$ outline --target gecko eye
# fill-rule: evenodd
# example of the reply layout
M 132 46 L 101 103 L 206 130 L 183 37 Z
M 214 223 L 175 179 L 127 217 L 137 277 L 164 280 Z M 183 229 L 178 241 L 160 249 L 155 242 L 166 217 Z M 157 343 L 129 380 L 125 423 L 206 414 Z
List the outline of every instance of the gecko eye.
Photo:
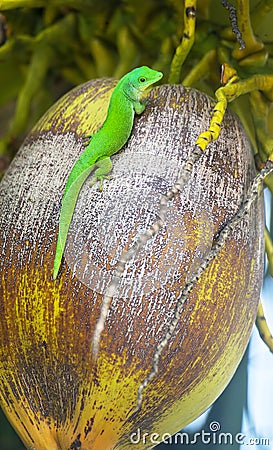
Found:
M 139 80 L 140 83 L 142 83 L 146 82 L 146 78 L 144 77 L 140 77 Z

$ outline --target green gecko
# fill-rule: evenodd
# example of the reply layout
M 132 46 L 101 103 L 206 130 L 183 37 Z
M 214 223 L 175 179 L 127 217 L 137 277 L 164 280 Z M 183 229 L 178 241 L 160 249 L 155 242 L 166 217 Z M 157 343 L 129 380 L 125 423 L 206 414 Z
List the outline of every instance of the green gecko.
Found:
M 106 119 L 102 126 L 92 137 L 89 144 L 73 166 L 68 178 L 63 195 L 59 223 L 59 231 L 54 263 L 53 279 L 55 280 L 58 274 L 72 217 L 78 196 L 83 184 L 92 171 L 96 168 L 92 185 L 100 180 L 100 190 L 102 190 L 102 183 L 112 169 L 112 163 L 110 157 L 119 151 L 125 144 L 129 138 L 133 127 L 134 113 L 141 114 L 145 109 L 150 86 L 158 81 L 162 78 L 163 74 L 146 66 L 142 66 L 134 69 L 122 77 L 114 89 L 111 96 Z

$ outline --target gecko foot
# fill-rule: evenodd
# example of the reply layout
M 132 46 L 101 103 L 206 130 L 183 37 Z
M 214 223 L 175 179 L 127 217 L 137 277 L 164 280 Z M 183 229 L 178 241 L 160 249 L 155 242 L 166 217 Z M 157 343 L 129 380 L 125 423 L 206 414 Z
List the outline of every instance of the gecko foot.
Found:
M 113 176 L 97 176 L 99 177 L 94 177 L 93 181 L 90 183 L 90 187 L 91 187 L 97 183 L 98 182 L 100 183 L 99 186 L 98 190 L 101 192 L 103 189 L 103 182 L 106 178 L 106 180 L 110 180 L 113 179 Z
M 92 135 L 85 135 L 84 137 L 83 135 L 83 139 L 82 137 L 84 147 L 87 147 L 89 144 L 92 137 Z

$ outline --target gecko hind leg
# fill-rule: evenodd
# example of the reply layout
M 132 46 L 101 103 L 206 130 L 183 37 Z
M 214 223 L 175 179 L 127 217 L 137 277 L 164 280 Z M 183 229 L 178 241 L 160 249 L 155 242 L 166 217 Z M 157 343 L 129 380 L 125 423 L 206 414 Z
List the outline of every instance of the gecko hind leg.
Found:
M 103 185 L 103 180 L 106 179 L 111 179 L 111 177 L 107 175 L 111 172 L 112 168 L 112 162 L 110 158 L 111 157 L 103 157 L 103 158 L 97 161 L 96 164 L 97 169 L 95 170 L 94 174 L 94 178 L 92 182 L 90 184 L 91 187 L 99 181 L 100 183 L 99 190 L 102 191 Z

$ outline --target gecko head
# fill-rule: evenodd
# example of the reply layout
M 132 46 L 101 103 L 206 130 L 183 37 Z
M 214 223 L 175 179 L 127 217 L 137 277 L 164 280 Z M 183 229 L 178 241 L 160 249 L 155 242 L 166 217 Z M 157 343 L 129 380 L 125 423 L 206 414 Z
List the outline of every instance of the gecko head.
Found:
M 158 81 L 163 77 L 163 73 L 152 69 L 147 66 L 143 66 L 134 69 L 130 72 L 124 77 L 128 83 L 127 88 L 128 91 L 133 91 L 136 97 L 140 99 L 143 95 L 145 92 L 145 94 L 149 91 L 149 87 Z

